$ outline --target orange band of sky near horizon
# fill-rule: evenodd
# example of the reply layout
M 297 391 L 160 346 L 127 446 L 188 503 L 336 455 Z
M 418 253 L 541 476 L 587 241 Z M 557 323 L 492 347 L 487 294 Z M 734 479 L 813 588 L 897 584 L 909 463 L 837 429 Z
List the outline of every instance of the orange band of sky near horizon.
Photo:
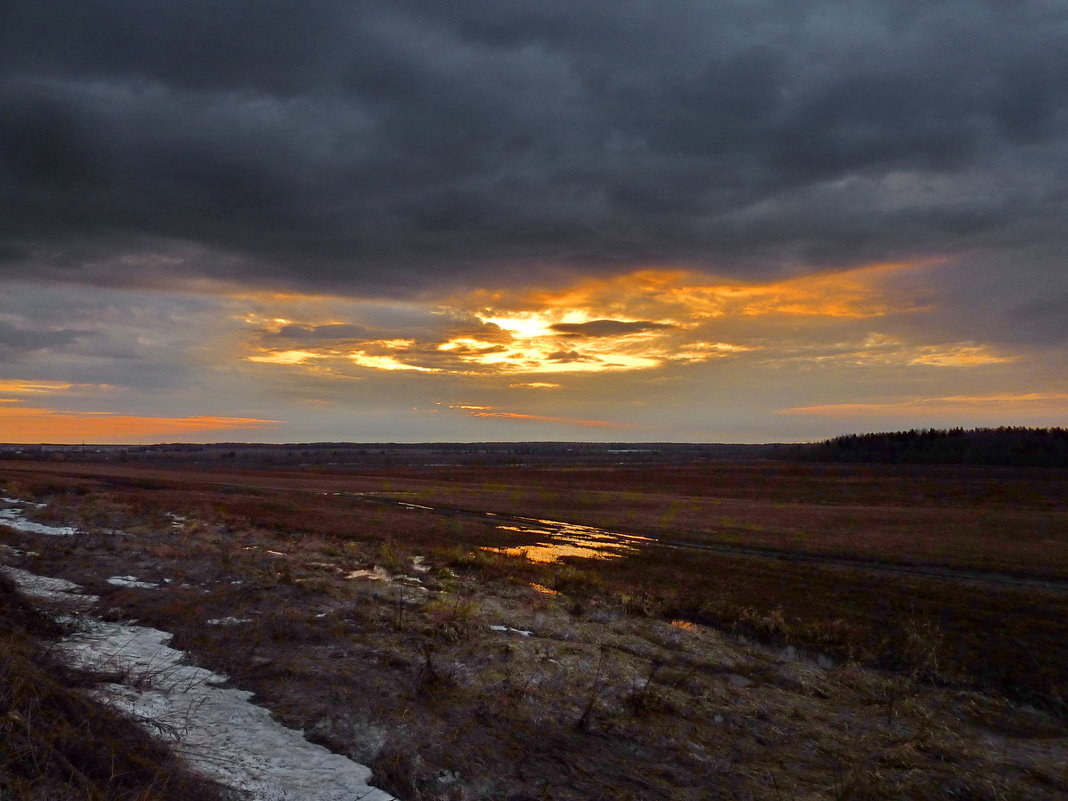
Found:
M 178 417 L 159 417 L 115 414 L 106 412 L 66 412 L 41 408 L 0 406 L 0 442 L 23 444 L 48 442 L 57 443 L 124 443 L 139 442 L 149 437 L 206 432 L 257 430 L 277 426 L 281 421 L 255 418 L 200 416 Z

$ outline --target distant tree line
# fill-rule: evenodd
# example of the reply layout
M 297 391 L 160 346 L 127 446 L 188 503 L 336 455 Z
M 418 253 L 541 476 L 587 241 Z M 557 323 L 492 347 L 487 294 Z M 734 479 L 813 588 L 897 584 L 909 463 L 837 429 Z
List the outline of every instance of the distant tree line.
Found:
M 958 464 L 1054 467 L 1068 467 L 1068 429 L 1055 428 L 1000 427 L 969 429 L 916 429 L 894 432 L 844 435 L 813 444 L 784 446 L 779 455 L 783 458 L 811 461 L 881 463 Z

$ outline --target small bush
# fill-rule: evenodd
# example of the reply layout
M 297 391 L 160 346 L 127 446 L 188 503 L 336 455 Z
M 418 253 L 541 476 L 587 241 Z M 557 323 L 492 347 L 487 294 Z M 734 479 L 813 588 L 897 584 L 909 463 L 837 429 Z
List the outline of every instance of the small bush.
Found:
M 454 642 L 471 634 L 481 607 L 475 599 L 459 595 L 438 597 L 423 607 L 429 623 L 436 634 L 446 640 Z

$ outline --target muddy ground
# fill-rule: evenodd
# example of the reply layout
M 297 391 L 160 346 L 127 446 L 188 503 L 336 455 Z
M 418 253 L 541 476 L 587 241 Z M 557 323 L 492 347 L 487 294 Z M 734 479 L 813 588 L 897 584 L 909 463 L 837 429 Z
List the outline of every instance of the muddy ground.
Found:
M 523 570 L 509 571 L 511 557 L 461 549 L 431 551 L 226 525 L 198 511 L 175 509 L 95 527 L 85 505 L 66 501 L 28 514 L 81 528 L 73 537 L 52 537 L 0 527 L 6 563 L 71 580 L 101 598 L 96 612 L 112 620 L 135 619 L 175 634 L 175 645 L 255 694 L 279 719 L 321 744 L 374 768 L 376 784 L 404 799 L 575 799 L 1054 799 L 1068 796 L 1068 729 L 1058 717 L 962 686 L 925 684 L 919 674 L 881 672 L 845 662 L 833 664 L 815 654 L 756 644 L 704 626 L 654 619 L 586 593 L 575 566 L 559 565 L 535 583 Z M 914 646 L 922 651 L 928 632 L 917 629 Z

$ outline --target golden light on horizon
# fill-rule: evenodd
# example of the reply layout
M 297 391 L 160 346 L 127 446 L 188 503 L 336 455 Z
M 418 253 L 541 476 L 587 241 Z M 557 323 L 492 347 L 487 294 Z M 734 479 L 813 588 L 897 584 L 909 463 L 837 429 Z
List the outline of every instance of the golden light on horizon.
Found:
M 0 395 L 5 394 L 21 395 L 26 394 L 51 394 L 76 390 L 91 389 L 95 390 L 108 389 L 107 385 L 99 384 L 80 384 L 56 381 L 31 381 L 15 379 L 0 379 Z
M 201 432 L 262 430 L 279 425 L 282 421 L 256 418 L 208 416 L 168 417 L 131 415 L 94 411 L 61 411 L 44 408 L 0 406 L 0 441 L 15 443 L 68 442 L 117 442 L 138 441 L 147 437 L 170 436 Z
M 1048 392 L 1030 392 L 1026 393 L 994 393 L 986 395 L 953 395 L 938 397 L 919 397 L 877 402 L 839 403 L 794 407 L 779 410 L 777 414 L 819 416 L 847 418 L 891 414 L 899 415 L 950 416 L 966 413 L 972 415 L 988 415 L 1004 420 L 1008 415 L 1047 414 L 1061 414 L 1068 423 L 1068 393 Z

